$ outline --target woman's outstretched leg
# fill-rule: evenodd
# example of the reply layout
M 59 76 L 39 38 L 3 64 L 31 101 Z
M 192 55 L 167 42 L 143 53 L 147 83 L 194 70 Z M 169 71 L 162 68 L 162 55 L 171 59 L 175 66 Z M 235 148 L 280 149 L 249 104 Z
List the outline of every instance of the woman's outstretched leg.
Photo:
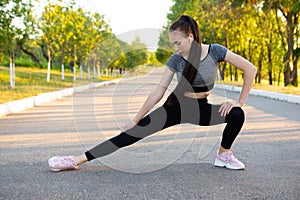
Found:
M 131 145 L 144 138 L 148 136 L 166 128 L 180 123 L 180 110 L 179 106 L 174 106 L 172 107 L 160 107 L 155 110 L 145 117 L 133 128 L 99 144 L 83 154 L 77 157 L 73 156 L 57 156 L 50 158 L 48 162 L 51 170 L 54 171 L 58 171 L 77 168 L 80 165 L 88 161 L 111 154 L 121 148 Z

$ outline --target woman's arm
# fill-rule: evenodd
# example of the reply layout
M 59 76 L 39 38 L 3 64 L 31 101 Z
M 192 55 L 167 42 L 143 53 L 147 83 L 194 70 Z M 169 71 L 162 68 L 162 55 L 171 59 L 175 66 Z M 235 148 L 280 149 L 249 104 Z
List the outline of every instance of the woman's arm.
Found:
M 219 111 L 220 112 L 221 112 L 222 117 L 229 113 L 230 110 L 235 106 L 243 106 L 248 96 L 252 86 L 257 70 L 255 66 L 250 62 L 244 58 L 228 50 L 224 60 L 230 63 L 236 67 L 244 72 L 244 78 L 243 85 L 237 104 L 234 105 L 229 103 L 224 103 L 221 107 Z
M 170 84 L 173 78 L 174 74 L 173 70 L 172 72 L 167 66 L 165 69 L 165 71 L 160 82 L 152 91 L 149 95 L 145 102 L 139 111 L 134 118 L 133 121 L 125 126 L 123 131 L 125 131 L 132 128 L 134 126 L 152 109 L 162 98 L 166 90 Z

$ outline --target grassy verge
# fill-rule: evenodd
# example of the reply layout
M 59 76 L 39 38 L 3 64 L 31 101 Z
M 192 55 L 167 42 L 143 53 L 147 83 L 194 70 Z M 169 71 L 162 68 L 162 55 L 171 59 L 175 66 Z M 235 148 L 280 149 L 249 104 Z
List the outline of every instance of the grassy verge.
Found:
M 85 79 L 79 79 L 79 74 L 77 74 L 77 79 L 74 83 L 73 76 L 73 72 L 69 71 L 65 73 L 65 78 L 62 82 L 61 77 L 61 72 L 58 70 L 51 70 L 51 75 L 49 84 L 46 80 L 47 70 L 43 69 L 36 68 L 22 67 L 16 67 L 15 74 L 16 72 L 16 79 L 15 88 L 10 88 L 10 82 L 9 67 L 0 66 L 0 104 L 6 103 L 11 101 L 33 96 L 43 93 L 55 91 L 80 85 L 88 84 L 94 82 L 98 82 L 121 78 L 120 76 L 108 77 L 104 76 L 99 80 L 95 78 L 89 80 Z M 149 72 L 150 68 L 146 67 L 145 69 L 138 68 L 134 75 L 138 75 Z
M 298 87 L 291 86 L 283 87 L 285 86 L 280 86 L 268 85 L 267 83 L 263 82 L 260 84 L 253 84 L 252 88 L 255 89 L 259 90 L 263 90 L 272 92 L 276 92 L 295 95 L 300 95 L 300 88 Z M 218 83 L 223 84 L 231 85 L 236 86 L 242 86 L 242 83 L 237 82 L 223 81 L 218 81 Z
M 10 88 L 10 83 L 9 68 L 0 66 L 0 103 L 3 103 L 32 96 L 37 95 L 41 93 L 55 91 L 65 88 L 72 87 L 75 85 L 73 80 L 72 73 L 65 73 L 65 79 L 63 82 L 61 79 L 61 75 L 59 71 L 51 70 L 50 83 L 47 83 L 46 78 L 47 71 L 43 69 L 23 67 L 16 67 L 15 74 L 16 72 L 16 79 L 15 88 Z M 84 84 L 86 81 L 79 80 L 77 84 Z

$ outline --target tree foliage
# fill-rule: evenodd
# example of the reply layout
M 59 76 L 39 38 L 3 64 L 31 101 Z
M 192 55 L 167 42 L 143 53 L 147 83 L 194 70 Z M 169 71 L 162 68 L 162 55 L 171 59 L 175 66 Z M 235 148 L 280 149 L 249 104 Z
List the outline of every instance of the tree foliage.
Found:
M 75 67 L 71 69 L 79 68 L 82 70 L 92 67 L 94 72 L 97 71 L 99 76 L 110 67 L 119 67 L 133 69 L 138 65 L 147 62 L 147 47 L 137 38 L 132 44 L 128 44 L 116 38 L 113 33 L 109 25 L 104 19 L 104 15 L 99 14 L 86 11 L 76 5 L 76 1 L 59 0 L 53 1 L 48 0 L 40 17 L 33 16 L 33 5 L 37 0 L 2 0 L 0 3 L 0 60 L 3 64 L 7 62 L 7 56 L 13 58 L 17 51 L 21 56 L 26 56 L 41 67 L 48 66 L 47 81 L 50 81 L 50 68 L 61 68 L 63 72 L 65 65 L 71 65 Z
M 168 26 L 182 14 L 187 14 L 193 17 L 199 23 L 200 29 L 200 33 L 203 43 L 219 43 L 244 57 L 257 66 L 258 70 L 256 82 L 260 84 L 263 79 L 268 80 L 270 85 L 283 83 L 286 86 L 290 84 L 297 86 L 298 80 L 297 74 L 299 55 L 299 23 L 298 21 L 300 9 L 300 4 L 299 0 L 256 0 L 252 1 L 246 0 L 190 0 L 186 1 L 178 0 L 174 0 L 174 5 L 172 6 L 168 15 Z M 239 81 L 239 77 L 242 76 L 241 72 L 227 63 L 223 63 L 219 68 L 223 78 L 235 81 Z M 166 33 L 169 28 L 165 27 L 163 32 L 160 37 L 159 45 L 159 49 L 170 48 L 170 44 L 167 42 Z M 165 61 L 168 55 L 163 53 L 157 52 L 160 61 Z
M 23 2 L 22 0 L 2 0 L 0 3 L 0 60 L 2 60 L 4 54 L 9 55 L 10 59 L 14 59 L 14 55 L 16 50 L 18 41 L 23 39 L 23 36 L 26 35 L 29 30 L 30 26 L 27 24 L 30 19 L 31 15 L 30 10 L 33 5 L 29 2 L 28 4 Z M 19 22 L 21 21 L 25 22 L 23 26 Z

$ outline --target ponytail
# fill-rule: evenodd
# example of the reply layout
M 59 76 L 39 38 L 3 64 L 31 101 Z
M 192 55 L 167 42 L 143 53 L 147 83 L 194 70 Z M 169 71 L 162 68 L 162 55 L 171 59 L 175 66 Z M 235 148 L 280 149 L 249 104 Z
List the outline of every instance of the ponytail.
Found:
M 182 73 L 182 76 L 176 87 L 172 93 L 170 95 L 167 100 L 165 104 L 168 105 L 172 105 L 175 103 L 179 103 L 181 97 L 183 97 L 184 93 L 191 90 L 191 85 L 192 85 L 197 74 L 201 56 L 202 49 L 201 46 L 201 41 L 199 33 L 199 29 L 196 21 L 190 17 L 186 15 L 182 15 L 179 19 L 172 24 L 170 28 L 170 31 L 174 31 L 178 30 L 186 34 L 192 33 L 194 37 L 194 39 L 191 44 L 191 46 L 186 64 Z

